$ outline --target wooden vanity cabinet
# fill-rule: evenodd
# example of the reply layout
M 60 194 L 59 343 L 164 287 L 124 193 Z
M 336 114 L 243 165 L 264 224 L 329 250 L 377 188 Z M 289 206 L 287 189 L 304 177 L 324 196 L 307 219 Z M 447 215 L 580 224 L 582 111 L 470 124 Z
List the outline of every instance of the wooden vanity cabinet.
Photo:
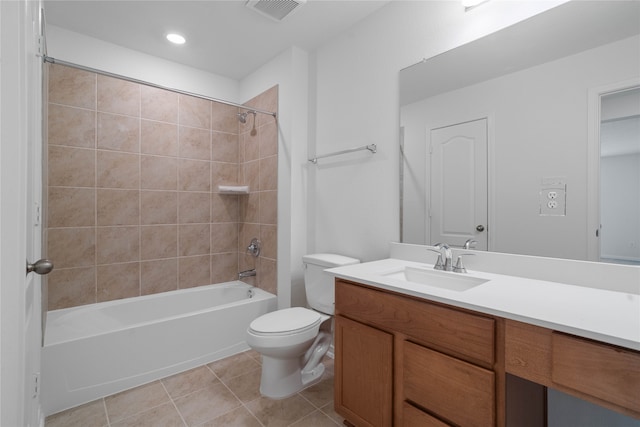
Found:
M 335 410 L 354 426 L 442 426 L 479 427 L 503 426 L 504 422 L 496 408 L 504 390 L 503 375 L 494 371 L 499 364 L 496 349 L 497 319 L 389 292 L 385 292 L 337 278 L 336 289 L 336 335 Z

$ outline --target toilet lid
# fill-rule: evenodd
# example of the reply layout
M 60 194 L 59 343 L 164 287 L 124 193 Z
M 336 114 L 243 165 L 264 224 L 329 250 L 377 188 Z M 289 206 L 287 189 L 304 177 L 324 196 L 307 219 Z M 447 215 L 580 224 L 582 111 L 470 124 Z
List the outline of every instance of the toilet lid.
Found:
M 274 311 L 261 316 L 251 322 L 250 329 L 255 332 L 263 334 L 284 334 L 306 329 L 313 327 L 321 323 L 321 317 L 319 313 L 302 307 L 291 308 Z

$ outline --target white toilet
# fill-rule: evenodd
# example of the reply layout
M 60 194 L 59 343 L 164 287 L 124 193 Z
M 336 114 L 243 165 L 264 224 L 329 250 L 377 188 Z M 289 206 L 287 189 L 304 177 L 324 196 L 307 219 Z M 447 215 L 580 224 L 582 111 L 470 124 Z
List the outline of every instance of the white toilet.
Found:
M 359 263 L 357 259 L 334 254 L 314 254 L 303 256 L 305 288 L 308 303 L 312 309 L 296 307 L 274 311 L 256 318 L 250 325 L 247 331 L 247 344 L 262 355 L 262 370 L 260 390 L 261 394 L 269 398 L 282 399 L 290 396 L 320 381 L 325 368 L 321 361 L 332 343 L 333 332 L 332 317 L 334 313 L 334 278 L 324 272 L 324 269 Z

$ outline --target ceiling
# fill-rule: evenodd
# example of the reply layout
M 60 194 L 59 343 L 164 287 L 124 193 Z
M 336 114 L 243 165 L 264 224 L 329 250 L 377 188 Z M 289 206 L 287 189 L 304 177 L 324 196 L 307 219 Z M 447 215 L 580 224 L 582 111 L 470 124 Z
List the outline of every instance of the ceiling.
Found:
M 46 24 L 59 27 L 128 48 L 237 80 L 243 78 L 292 45 L 311 51 L 345 31 L 353 25 L 389 2 L 380 0 L 309 0 L 280 22 L 268 18 L 245 6 L 246 0 L 144 0 L 138 1 L 116 0 L 44 0 Z M 173 45 L 164 39 L 165 34 L 172 31 L 183 34 L 188 40 L 183 46 Z

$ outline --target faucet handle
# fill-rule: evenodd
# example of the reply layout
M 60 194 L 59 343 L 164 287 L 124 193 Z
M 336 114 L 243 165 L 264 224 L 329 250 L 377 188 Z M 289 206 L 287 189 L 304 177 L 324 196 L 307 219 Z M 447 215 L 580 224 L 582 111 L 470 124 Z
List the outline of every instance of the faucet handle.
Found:
M 462 262 L 462 257 L 465 256 L 473 256 L 476 254 L 468 253 L 461 253 L 457 258 L 457 260 L 455 265 L 453 269 L 454 272 L 459 273 L 467 273 L 467 271 Z
M 476 247 L 477 241 L 471 238 L 469 239 L 467 239 L 463 246 L 464 249 L 473 249 Z
M 441 252 L 437 250 L 429 248 L 426 249 L 428 250 L 438 254 L 438 257 L 436 262 L 433 268 L 436 270 L 445 270 L 445 266 L 443 261 Z

